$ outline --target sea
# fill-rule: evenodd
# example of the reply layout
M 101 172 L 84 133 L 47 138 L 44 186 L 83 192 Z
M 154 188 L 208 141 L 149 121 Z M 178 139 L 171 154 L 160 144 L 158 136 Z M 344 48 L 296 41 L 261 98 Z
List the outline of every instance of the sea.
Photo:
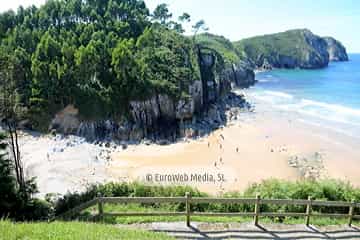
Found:
M 299 120 L 315 126 L 320 126 L 356 138 L 360 138 L 360 54 L 349 54 L 349 62 L 331 62 L 327 68 L 315 70 L 289 69 L 277 69 L 266 72 L 261 72 L 256 74 L 257 84 L 247 90 L 246 94 L 255 102 L 264 104 L 268 104 L 271 108 L 291 113 L 296 113 Z

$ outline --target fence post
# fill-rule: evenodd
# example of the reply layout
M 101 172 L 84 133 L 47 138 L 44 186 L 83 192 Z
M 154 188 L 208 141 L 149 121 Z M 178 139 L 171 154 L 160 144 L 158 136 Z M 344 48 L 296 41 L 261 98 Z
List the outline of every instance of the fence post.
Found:
M 191 215 L 190 202 L 191 194 L 190 192 L 186 192 L 185 196 L 186 198 L 186 224 L 189 228 L 190 226 L 190 213 Z
M 352 199 L 351 204 L 349 208 L 349 214 L 348 225 L 350 226 L 352 225 L 353 215 L 354 217 L 354 212 L 355 200 L 353 200 Z
M 98 194 L 98 215 L 100 220 L 104 219 L 103 218 L 103 203 L 102 199 L 101 194 Z
M 254 224 L 257 225 L 258 225 L 258 222 L 260 210 L 260 195 L 258 194 L 257 193 L 256 198 L 254 212 L 255 216 L 254 214 Z
M 312 200 L 311 196 L 308 196 L 308 201 L 309 201 L 306 208 L 306 226 L 309 226 L 310 222 L 310 218 L 312 209 Z

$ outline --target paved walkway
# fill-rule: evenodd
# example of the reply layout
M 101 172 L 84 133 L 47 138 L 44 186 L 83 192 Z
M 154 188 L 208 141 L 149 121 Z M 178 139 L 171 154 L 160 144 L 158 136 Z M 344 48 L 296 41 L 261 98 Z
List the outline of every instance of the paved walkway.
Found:
M 224 223 L 198 223 L 194 222 L 191 227 L 187 227 L 184 222 L 177 222 L 173 223 L 155 223 L 130 225 L 121 225 L 121 227 L 129 227 L 140 228 L 158 232 L 166 233 L 179 239 L 254 239 L 258 240 L 265 239 L 304 239 L 308 240 L 313 239 L 355 239 L 360 240 L 360 228 L 356 227 L 340 226 L 335 226 L 319 227 L 300 225 L 270 224 L 266 224 L 258 226 L 248 223 L 243 224 L 237 223 L 232 223 L 228 224 Z

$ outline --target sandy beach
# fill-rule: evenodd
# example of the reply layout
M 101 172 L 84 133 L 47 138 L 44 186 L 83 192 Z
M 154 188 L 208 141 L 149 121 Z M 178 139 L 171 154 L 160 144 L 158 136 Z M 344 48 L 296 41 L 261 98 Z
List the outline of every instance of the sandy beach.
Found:
M 360 152 L 356 148 L 360 142 L 356 139 L 350 138 L 335 131 L 317 126 L 311 125 L 297 115 L 275 109 L 268 106 L 255 103 L 255 113 L 243 113 L 238 120 L 204 138 L 174 144 L 167 146 L 145 145 L 131 146 L 126 150 L 112 154 L 112 161 L 110 166 L 107 170 L 110 176 L 115 177 L 127 175 L 128 179 L 160 184 L 184 184 L 197 187 L 201 190 L 214 194 L 224 191 L 241 191 L 250 184 L 269 178 L 275 178 L 291 180 L 297 180 L 305 178 L 317 179 L 322 178 L 337 178 L 349 181 L 355 185 L 360 185 L 360 167 L 359 162 Z M 209 180 L 204 177 L 205 181 L 198 181 L 195 175 L 214 175 L 214 181 Z M 175 175 L 188 176 L 186 180 L 170 178 Z M 192 180 L 191 175 L 195 176 Z
M 69 191 L 83 191 L 88 184 L 112 181 L 140 181 L 151 184 L 176 184 L 189 185 L 212 194 L 218 194 L 225 191 L 240 191 L 245 189 L 249 184 L 270 178 L 297 180 L 304 178 L 336 178 L 349 181 L 355 185 L 360 186 L 360 152 L 358 148 L 360 141 L 342 134 L 333 130 L 310 124 L 299 115 L 276 109 L 260 103 L 252 102 L 256 111 L 241 113 L 240 118 L 230 123 L 207 136 L 202 138 L 182 141 L 169 145 L 163 146 L 152 144 L 129 145 L 126 149 L 112 144 L 92 144 L 74 136 L 65 137 L 37 136 L 28 135 L 22 138 L 22 153 L 28 176 L 36 176 L 41 195 L 51 192 L 63 194 Z

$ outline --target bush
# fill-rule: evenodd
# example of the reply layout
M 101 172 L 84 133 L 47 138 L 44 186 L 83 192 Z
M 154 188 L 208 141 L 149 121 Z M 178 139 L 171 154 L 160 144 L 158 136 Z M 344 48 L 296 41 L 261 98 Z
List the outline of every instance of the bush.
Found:
M 250 185 L 243 193 L 237 192 L 230 192 L 226 193 L 221 197 L 232 198 L 242 198 L 255 197 L 258 193 L 262 198 L 273 199 L 307 199 L 309 195 L 314 199 L 319 200 L 342 201 L 349 201 L 353 200 L 360 201 L 360 189 L 355 188 L 346 182 L 335 180 L 309 181 L 300 181 L 294 182 L 274 179 L 270 179 L 257 184 Z M 58 200 L 55 204 L 56 214 L 61 214 L 84 202 L 91 200 L 100 195 L 106 197 L 121 197 L 125 196 L 134 197 L 154 197 L 185 196 L 185 192 L 189 192 L 195 197 L 204 197 L 208 195 L 193 188 L 185 186 L 152 186 L 139 183 L 110 183 L 102 185 L 95 185 L 88 188 L 88 190 L 82 193 L 69 193 Z M 254 211 L 254 205 L 250 204 L 192 204 L 192 211 L 231 212 L 244 212 Z M 260 211 L 273 212 L 279 211 L 296 212 L 305 212 L 305 206 L 279 205 L 273 205 L 263 204 Z M 184 211 L 184 204 L 142 204 L 142 206 L 156 208 L 179 211 Z M 349 208 L 319 207 L 314 207 L 314 211 L 334 213 L 347 213 Z
M 51 219 L 54 217 L 54 209 L 51 203 L 48 202 L 44 200 L 36 199 L 31 199 L 24 207 L 19 213 L 19 217 L 18 215 L 19 220 L 34 221 L 39 221 Z
M 58 199 L 54 204 L 55 210 L 56 215 L 60 215 L 73 208 L 81 204 L 91 200 L 99 196 L 108 197 L 170 197 L 185 196 L 185 192 L 190 192 L 192 196 L 196 197 L 200 197 L 207 196 L 207 194 L 201 192 L 196 189 L 186 186 L 155 186 L 147 185 L 136 182 L 132 183 L 109 183 L 102 185 L 93 185 L 89 187 L 85 192 L 81 193 L 69 193 Z M 184 210 L 184 204 L 172 204 L 168 205 L 173 209 L 180 211 Z M 203 204 L 193 209 L 196 210 L 204 210 Z M 147 205 L 156 206 L 153 204 L 149 204 Z

